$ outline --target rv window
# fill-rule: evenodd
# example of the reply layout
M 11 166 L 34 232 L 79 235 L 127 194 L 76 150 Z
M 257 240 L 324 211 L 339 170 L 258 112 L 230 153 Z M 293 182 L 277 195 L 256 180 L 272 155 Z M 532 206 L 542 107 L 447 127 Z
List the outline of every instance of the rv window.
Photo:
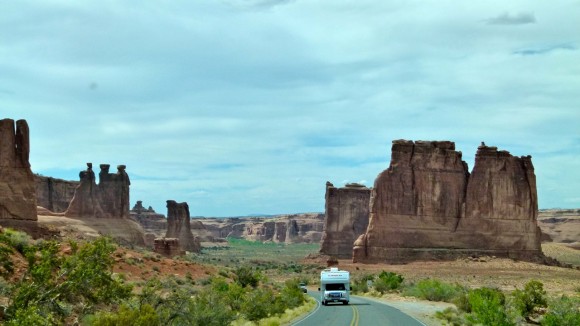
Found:
M 326 284 L 326 290 L 329 291 L 344 291 L 345 289 L 345 288 L 344 284 L 340 283 L 329 283 L 331 284 Z

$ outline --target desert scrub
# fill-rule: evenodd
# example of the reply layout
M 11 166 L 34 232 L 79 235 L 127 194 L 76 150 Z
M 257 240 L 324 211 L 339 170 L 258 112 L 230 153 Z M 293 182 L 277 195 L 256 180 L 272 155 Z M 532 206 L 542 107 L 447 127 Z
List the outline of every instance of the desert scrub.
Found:
M 467 320 L 474 324 L 505 326 L 516 325 L 509 317 L 506 311 L 505 302 L 505 295 L 500 290 L 489 288 L 481 288 L 469 291 L 468 298 L 471 312 L 467 316 Z
M 550 301 L 548 308 L 548 312 L 546 313 L 541 321 L 541 325 L 548 326 L 575 326 L 580 325 L 580 297 L 571 297 L 563 296 Z
M 529 320 L 530 316 L 539 311 L 539 309 L 547 307 L 547 303 L 546 292 L 543 288 L 543 284 L 536 280 L 532 280 L 525 285 L 524 290 L 515 289 L 512 293 L 512 300 L 514 308 L 518 311 L 521 316 Z
M 72 253 L 68 256 L 62 254 L 60 244 L 54 241 L 44 241 L 26 248 L 26 257 L 28 261 L 28 270 L 20 282 L 16 283 L 9 297 L 9 304 L 6 311 L 5 321 L 7 325 L 26 325 L 39 323 L 47 325 L 60 324 L 73 312 L 78 313 L 88 310 L 96 306 L 112 304 L 131 297 L 132 286 L 126 284 L 112 273 L 112 266 L 114 262 L 112 255 L 116 247 L 109 238 L 104 237 L 81 245 L 71 244 Z
M 462 292 L 463 288 L 459 285 L 446 283 L 436 279 L 423 279 L 414 284 L 412 284 L 404 288 L 402 294 L 405 296 L 412 296 L 431 301 L 441 301 L 450 302 Z
M 355 278 L 351 286 L 351 291 L 354 293 L 365 293 L 369 292 L 368 281 L 372 281 L 376 278 L 374 274 L 364 274 Z
M 382 294 L 393 291 L 399 289 L 399 288 L 404 280 L 404 278 L 402 275 L 391 272 L 382 271 L 378 276 L 376 280 L 374 281 L 373 286 L 375 290 Z

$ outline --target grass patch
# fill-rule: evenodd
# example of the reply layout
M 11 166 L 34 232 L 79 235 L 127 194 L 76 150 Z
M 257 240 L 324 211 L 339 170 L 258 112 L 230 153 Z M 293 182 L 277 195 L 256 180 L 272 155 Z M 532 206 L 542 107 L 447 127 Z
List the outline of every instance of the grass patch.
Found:
M 580 250 L 574 249 L 562 244 L 556 243 L 542 243 L 542 249 L 543 253 L 547 256 L 555 259 L 563 263 L 570 264 L 574 266 L 580 266 Z

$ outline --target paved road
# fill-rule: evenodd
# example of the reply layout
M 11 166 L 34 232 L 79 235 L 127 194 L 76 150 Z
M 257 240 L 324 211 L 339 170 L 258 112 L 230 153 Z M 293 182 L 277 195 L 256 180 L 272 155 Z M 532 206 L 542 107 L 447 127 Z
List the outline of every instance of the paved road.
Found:
M 324 326 L 328 325 L 337 326 L 371 326 L 382 325 L 405 326 L 424 326 L 424 324 L 397 309 L 387 305 L 360 297 L 356 296 L 351 296 L 351 300 L 349 305 L 344 305 L 340 303 L 323 306 L 319 303 L 320 293 L 316 291 L 309 291 L 309 294 L 317 300 L 318 304 L 313 313 L 298 321 L 292 324 L 298 326 Z

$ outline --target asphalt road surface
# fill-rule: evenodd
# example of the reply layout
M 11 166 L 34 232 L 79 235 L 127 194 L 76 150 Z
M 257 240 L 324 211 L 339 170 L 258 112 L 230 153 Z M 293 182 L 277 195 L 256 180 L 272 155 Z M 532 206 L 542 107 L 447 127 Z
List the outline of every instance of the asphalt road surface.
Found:
M 373 326 L 382 325 L 405 326 L 424 326 L 424 324 L 410 316 L 403 313 L 399 310 L 390 306 L 371 300 L 356 296 L 351 296 L 349 305 L 344 305 L 341 303 L 336 303 L 325 306 L 321 305 L 319 299 L 321 294 L 317 291 L 309 291 L 309 294 L 316 299 L 318 303 L 313 312 L 293 324 L 297 326 L 324 326 L 328 325 L 337 326 Z

